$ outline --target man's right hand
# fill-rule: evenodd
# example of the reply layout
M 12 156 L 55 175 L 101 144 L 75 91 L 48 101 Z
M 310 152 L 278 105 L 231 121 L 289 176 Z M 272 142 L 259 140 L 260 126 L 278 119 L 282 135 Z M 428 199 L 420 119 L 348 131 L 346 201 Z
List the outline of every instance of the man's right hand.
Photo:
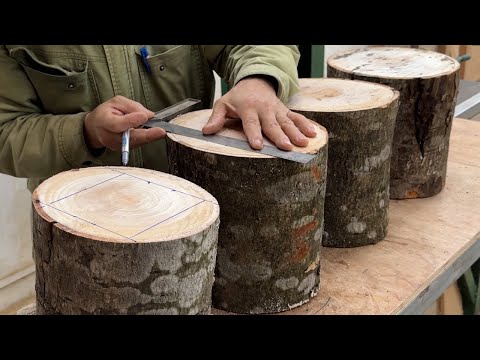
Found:
M 121 96 L 115 96 L 115 97 L 101 104 L 92 111 L 86 115 L 84 122 L 84 136 L 87 146 L 91 149 L 99 149 L 105 147 L 115 151 L 121 150 L 122 136 L 122 132 L 131 129 L 130 134 L 130 148 L 134 148 L 165 137 L 165 130 L 160 128 L 140 129 L 135 128 L 145 123 L 154 116 L 153 112 L 145 108 L 142 104 Z

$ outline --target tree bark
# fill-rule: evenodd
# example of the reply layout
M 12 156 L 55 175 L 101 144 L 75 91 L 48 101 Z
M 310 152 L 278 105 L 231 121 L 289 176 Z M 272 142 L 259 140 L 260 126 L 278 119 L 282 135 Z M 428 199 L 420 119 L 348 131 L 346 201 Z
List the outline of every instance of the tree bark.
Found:
M 56 192 L 56 185 L 64 181 L 54 179 L 67 174 L 74 179 L 77 172 L 86 180 L 86 171 L 110 171 L 110 167 L 75 170 L 57 175 L 47 180 L 36 189 L 33 195 L 34 208 L 33 217 L 33 254 L 36 267 L 36 314 L 209 314 L 211 306 L 211 290 L 213 285 L 219 221 L 218 210 L 210 223 L 198 224 L 202 231 L 166 240 L 154 237 L 155 231 L 148 240 L 127 241 L 114 238 L 108 239 L 97 237 L 87 231 L 87 223 L 80 221 L 77 228 L 64 226 L 66 209 L 70 206 L 68 202 L 82 202 L 82 197 L 98 189 L 99 193 L 92 193 L 99 203 L 112 208 L 112 214 L 119 214 L 112 204 L 108 203 L 108 196 L 100 186 L 87 188 L 82 185 L 78 195 L 48 202 L 48 193 Z M 107 186 L 118 195 L 115 201 L 122 203 L 121 195 L 126 183 L 111 181 Z M 138 208 L 133 207 L 128 210 L 129 217 L 136 219 L 123 218 L 122 222 L 131 222 L 133 227 L 138 220 Z M 143 170 L 130 168 L 117 168 L 136 176 L 143 175 Z M 169 179 L 178 182 L 177 191 L 188 191 L 193 185 L 182 186 L 182 179 Z M 156 172 L 149 171 L 150 180 L 156 176 L 158 188 L 161 189 L 163 175 L 155 176 Z M 75 179 L 64 185 L 72 192 L 75 187 Z M 102 214 L 91 214 L 95 218 L 114 216 Z M 149 188 L 150 193 L 144 192 L 148 196 L 154 196 L 155 188 Z M 72 216 L 80 218 L 72 210 Z M 133 182 L 143 180 L 127 179 Z M 180 230 L 183 225 L 179 218 Z M 161 224 L 154 228 L 159 231 Z M 129 187 L 125 193 L 132 192 Z M 56 181 L 55 186 L 49 186 Z
M 374 244 L 385 238 L 388 226 L 389 190 L 389 176 L 391 149 L 395 119 L 398 108 L 398 94 L 386 87 L 367 83 L 333 79 L 300 79 L 300 91 L 289 103 L 289 108 L 317 122 L 326 128 L 329 134 L 328 172 L 325 202 L 325 221 L 322 245 L 330 247 L 353 247 Z M 361 99 L 362 94 L 377 92 L 373 99 Z M 370 109 L 355 110 L 368 102 Z M 327 94 L 328 99 L 323 98 Z
M 213 306 L 233 313 L 274 313 L 294 308 L 306 302 L 318 292 L 320 280 L 320 254 L 322 233 L 327 157 L 327 136 L 324 129 L 316 124 L 318 136 L 324 137 L 324 143 L 317 149 L 318 155 L 306 165 L 277 158 L 260 158 L 248 157 L 254 153 L 244 152 L 240 155 L 231 155 L 239 150 L 222 147 L 223 154 L 214 146 L 204 142 L 204 149 L 198 143 L 194 149 L 186 138 L 181 141 L 169 133 L 167 137 L 167 149 L 171 173 L 196 183 L 214 195 L 220 205 L 220 224 L 217 262 L 213 292 Z M 172 121 L 187 127 L 201 128 L 208 118 L 212 110 L 205 110 L 177 118 Z
M 459 82 L 458 69 L 454 64 L 454 60 L 445 56 L 444 61 L 451 61 L 450 70 L 441 69 L 442 73 L 435 75 L 430 74 L 426 78 L 421 72 L 416 76 L 414 72 L 405 77 L 376 76 L 374 69 L 367 74 L 362 74 L 361 67 L 367 65 L 376 66 L 375 59 L 359 63 L 353 68 L 339 68 L 336 64 L 336 59 L 342 57 L 347 58 L 355 52 L 334 56 L 328 60 L 327 71 L 328 77 L 341 78 L 374 82 L 390 86 L 400 92 L 400 104 L 395 127 L 391 160 L 390 199 L 401 199 L 422 198 L 436 195 L 444 188 L 446 177 L 449 141 Z M 371 58 L 375 57 L 377 49 L 365 50 L 372 54 Z M 425 57 L 431 53 L 424 51 Z M 417 52 L 422 50 L 407 49 Z

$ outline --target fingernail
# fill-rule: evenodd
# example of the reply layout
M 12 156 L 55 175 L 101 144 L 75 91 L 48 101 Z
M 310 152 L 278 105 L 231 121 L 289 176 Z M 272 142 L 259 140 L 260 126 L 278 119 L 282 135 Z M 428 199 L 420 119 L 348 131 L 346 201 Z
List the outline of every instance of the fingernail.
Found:
M 316 128 L 314 126 L 310 126 L 310 130 L 314 132 L 316 132 Z
M 254 142 L 255 146 L 261 148 L 263 148 L 263 144 L 261 140 L 259 139 L 255 139 Z

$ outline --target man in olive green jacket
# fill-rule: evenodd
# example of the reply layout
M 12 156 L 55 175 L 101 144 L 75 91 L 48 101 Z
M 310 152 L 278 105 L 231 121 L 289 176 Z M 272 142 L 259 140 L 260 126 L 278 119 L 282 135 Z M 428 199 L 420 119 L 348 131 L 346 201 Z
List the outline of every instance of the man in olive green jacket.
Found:
M 215 103 L 211 118 L 203 130 L 206 134 L 218 132 L 223 126 L 226 117 L 236 117 L 241 119 L 250 144 L 255 150 L 263 147 L 261 131 L 280 148 L 290 150 L 293 144 L 306 147 L 309 137 L 315 136 L 315 131 L 302 115 L 288 111 L 284 103 L 298 89 L 297 68 L 299 54 L 296 46 L 210 45 L 65 45 L 1 45 L 0 50 L 0 172 L 14 176 L 28 178 L 28 188 L 32 190 L 47 177 L 68 169 L 96 165 L 120 165 L 121 133 L 130 128 L 131 148 L 129 165 L 166 171 L 164 130 L 159 128 L 139 129 L 155 112 L 186 98 L 201 99 L 204 109 L 212 106 L 215 87 L 212 69 L 226 80 L 232 89 Z M 142 57 L 142 47 L 150 53 L 147 58 Z

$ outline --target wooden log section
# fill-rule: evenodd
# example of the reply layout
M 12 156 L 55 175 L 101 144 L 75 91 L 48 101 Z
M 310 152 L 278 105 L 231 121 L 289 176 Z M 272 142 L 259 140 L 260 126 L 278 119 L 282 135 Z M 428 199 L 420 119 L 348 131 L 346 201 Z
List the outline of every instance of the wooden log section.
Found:
M 325 222 L 322 242 L 324 246 L 341 247 L 353 247 L 376 243 L 386 237 L 388 224 L 389 188 L 389 174 L 391 150 L 395 119 L 398 109 L 398 92 L 386 86 L 360 81 L 322 78 L 324 79 L 300 79 L 300 91 L 290 99 L 288 106 L 292 110 L 300 113 L 324 126 L 329 133 L 328 170 L 325 204 Z
M 127 167 L 94 167 L 60 173 L 43 182 L 33 193 L 34 212 L 33 225 L 33 252 L 36 269 L 36 314 L 209 314 L 211 307 L 211 290 L 213 285 L 219 221 L 219 207 L 215 198 L 195 184 L 170 175 L 150 170 Z
M 443 54 L 419 49 L 380 47 L 376 47 L 336 54 L 327 60 L 328 77 L 355 79 L 375 82 L 391 86 L 400 92 L 400 105 L 396 122 L 392 152 L 391 169 L 390 199 L 424 198 L 438 194 L 443 188 L 445 184 L 450 133 L 458 89 L 460 65 L 456 60 Z
M 298 151 L 319 154 L 307 164 L 299 163 L 172 134 L 167 134 L 167 148 L 170 171 L 203 187 L 218 199 L 221 210 L 216 275 L 213 291 L 213 307 L 237 313 L 270 313 L 283 311 L 301 305 L 317 294 L 320 280 L 320 258 L 327 159 L 327 134 L 324 128 L 312 122 L 317 130 L 317 137 L 310 140 L 309 147 L 294 149 Z M 202 110 L 177 117 L 171 122 L 200 130 L 207 122 L 212 110 Z M 229 119 L 220 134 L 224 136 L 246 139 L 239 119 Z M 265 139 L 265 144 L 274 145 Z

